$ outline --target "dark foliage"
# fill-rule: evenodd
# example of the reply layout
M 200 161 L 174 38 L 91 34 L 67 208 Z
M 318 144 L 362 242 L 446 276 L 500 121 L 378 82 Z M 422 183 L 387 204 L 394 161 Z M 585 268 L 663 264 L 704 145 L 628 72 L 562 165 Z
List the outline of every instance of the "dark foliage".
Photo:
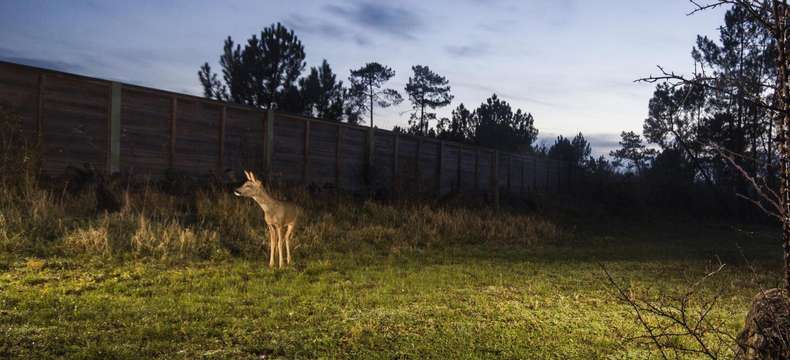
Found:
M 361 122 L 359 114 L 369 112 L 370 116 L 370 126 L 373 127 L 373 110 L 375 105 L 384 108 L 398 104 L 403 100 L 400 94 L 397 90 L 389 88 L 383 88 L 384 84 L 394 76 L 395 72 L 390 68 L 376 62 L 372 62 L 352 71 L 351 69 L 349 78 L 350 86 L 347 96 L 349 104 L 347 110 L 347 115 L 355 120 L 349 122 Z
M 305 114 L 315 117 L 333 121 L 340 121 L 343 115 L 344 93 L 343 85 L 342 81 L 337 81 L 335 75 L 326 60 L 324 59 L 320 68 L 312 67 L 308 76 L 299 80 L 299 86 Z
M 278 23 L 260 31 L 260 37 L 254 35 L 248 39 L 243 48 L 229 37 L 225 41 L 220 59 L 224 83 L 219 81 L 217 74 L 213 73 L 207 62 L 201 68 L 198 75 L 206 96 L 214 99 L 267 108 L 271 103 L 277 103 L 280 108 L 288 111 L 301 112 L 304 107 L 295 84 L 305 66 L 305 52 L 302 44 L 293 31 Z
M 449 81 L 445 78 L 432 71 L 427 66 L 418 65 L 412 66 L 413 76 L 409 80 L 405 88 L 407 94 L 412 105 L 412 113 L 409 121 L 410 129 L 410 133 L 421 135 L 425 135 L 429 133 L 429 121 L 436 120 L 436 115 L 432 110 L 449 105 L 453 98 L 450 92 Z

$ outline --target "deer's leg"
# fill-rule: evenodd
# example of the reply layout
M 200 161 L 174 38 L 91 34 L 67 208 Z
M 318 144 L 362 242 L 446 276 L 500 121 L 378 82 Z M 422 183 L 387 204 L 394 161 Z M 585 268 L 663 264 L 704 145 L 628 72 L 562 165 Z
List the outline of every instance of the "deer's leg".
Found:
M 278 225 L 276 228 L 277 232 L 278 239 L 277 244 L 279 260 L 279 268 L 283 268 L 284 266 L 283 249 L 283 237 L 284 239 L 283 227 Z
M 291 262 L 290 245 L 290 240 L 292 236 L 294 228 L 294 224 L 289 224 L 287 228 L 285 236 L 285 243 L 287 259 L 287 264 L 291 265 L 290 264 Z
M 275 226 L 267 224 L 268 228 L 269 238 L 269 249 L 270 247 L 269 256 L 269 267 L 272 268 L 275 266 L 275 251 L 277 240 L 277 236 Z

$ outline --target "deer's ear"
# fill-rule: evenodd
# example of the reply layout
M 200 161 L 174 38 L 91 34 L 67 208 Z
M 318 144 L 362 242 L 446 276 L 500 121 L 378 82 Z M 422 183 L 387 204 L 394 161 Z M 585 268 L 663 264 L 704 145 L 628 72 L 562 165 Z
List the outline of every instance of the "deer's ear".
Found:
M 252 180 L 251 174 L 252 173 L 246 170 L 244 170 L 244 174 L 247 180 Z
M 251 170 L 249 173 L 249 179 L 254 182 L 258 182 L 254 175 L 254 174 Z

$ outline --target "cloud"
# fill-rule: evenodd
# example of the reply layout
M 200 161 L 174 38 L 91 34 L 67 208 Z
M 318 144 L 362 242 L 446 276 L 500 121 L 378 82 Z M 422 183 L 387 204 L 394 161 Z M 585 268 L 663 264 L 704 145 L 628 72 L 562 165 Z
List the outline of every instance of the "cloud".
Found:
M 0 48 L 0 60 L 16 63 L 48 69 L 76 73 L 84 73 L 86 69 L 82 65 L 75 63 L 50 59 L 18 55 L 11 51 L 6 49 Z
M 489 45 L 482 43 L 478 43 L 471 45 L 458 45 L 460 46 L 451 45 L 445 46 L 444 50 L 449 54 L 456 57 L 466 57 L 464 58 L 482 56 L 488 54 L 489 50 Z
M 348 30 L 334 23 L 325 20 L 308 17 L 298 14 L 291 14 L 284 22 L 286 26 L 295 30 L 299 33 L 305 33 L 335 40 L 349 40 L 360 46 L 367 46 L 373 43 L 368 37 L 358 33 L 350 34 Z
M 511 33 L 519 27 L 523 27 L 525 23 L 538 24 L 555 29 L 566 29 L 578 15 L 578 0 L 533 0 L 531 1 L 471 1 L 480 7 L 480 11 L 488 13 L 493 12 L 501 15 L 496 18 L 488 17 L 482 22 L 475 25 L 478 29 L 494 33 Z
M 518 22 L 514 20 L 499 19 L 496 21 L 489 21 L 482 23 L 476 25 L 478 29 L 493 33 L 507 33 L 508 31 L 512 31 L 513 28 L 518 25 Z
M 606 149 L 606 155 L 609 151 L 620 147 L 619 143 L 620 139 L 620 133 L 601 133 L 599 134 L 593 134 L 585 135 L 585 139 L 594 147 L 598 147 L 600 149 Z
M 359 34 L 355 34 L 352 38 L 355 43 L 360 46 L 367 46 L 372 44 L 372 41 L 368 38 L 364 36 Z
M 405 8 L 392 6 L 376 2 L 362 2 L 353 4 L 349 7 L 344 7 L 336 5 L 328 5 L 323 8 L 327 11 L 341 17 L 354 24 L 389 35 L 400 38 L 412 40 L 417 37 L 412 33 L 424 25 L 417 14 L 411 10 Z
M 497 96 L 506 100 L 513 101 L 513 100 L 526 102 L 544 106 L 549 107 L 557 107 L 558 105 L 554 103 L 534 98 L 523 96 L 510 94 L 501 92 L 494 88 L 489 86 L 461 81 L 455 81 L 454 84 L 460 87 L 463 87 L 480 91 L 482 91 L 497 95 Z
M 297 14 L 292 14 L 286 18 L 284 22 L 286 26 L 295 30 L 301 33 L 307 33 L 316 34 L 329 37 L 343 37 L 346 35 L 344 30 L 338 25 L 322 20 L 307 17 Z
M 620 133 L 596 133 L 594 134 L 584 134 L 585 139 L 590 143 L 593 156 L 597 157 L 601 155 L 608 157 L 610 151 L 620 147 L 619 143 L 620 137 Z M 564 134 L 560 134 L 552 132 L 540 132 L 537 144 L 544 144 L 548 149 L 552 146 L 559 135 L 573 139 L 572 138 L 579 133 Z

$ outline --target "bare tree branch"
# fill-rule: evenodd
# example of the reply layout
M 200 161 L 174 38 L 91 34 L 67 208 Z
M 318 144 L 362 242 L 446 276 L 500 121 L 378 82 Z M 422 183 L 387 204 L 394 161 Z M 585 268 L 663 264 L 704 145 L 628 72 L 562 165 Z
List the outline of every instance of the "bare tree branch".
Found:
M 737 195 L 753 202 L 759 206 L 765 212 L 780 219 L 781 220 L 784 216 L 784 211 L 781 205 L 782 199 L 773 190 L 766 186 L 759 185 L 753 176 L 752 176 L 735 161 L 735 159 L 719 146 L 711 143 L 710 147 L 717 151 L 720 156 L 728 162 L 730 166 L 736 170 L 743 178 L 747 180 L 760 197 L 771 205 L 775 212 L 770 213 L 764 208 L 760 202 L 738 194 Z
M 657 64 L 657 67 L 661 73 L 660 77 L 652 75 L 634 80 L 634 82 L 655 83 L 661 81 L 670 82 L 673 86 L 686 85 L 688 84 L 719 92 L 734 97 L 738 96 L 748 103 L 761 108 L 780 113 L 785 113 L 786 111 L 782 109 L 766 103 L 760 99 L 755 99 L 739 96 L 725 89 L 709 84 L 719 79 L 716 78 L 695 74 L 693 78 L 689 78 L 672 72 L 667 72 L 664 68 Z M 676 81 L 676 83 L 672 83 L 672 81 Z
M 630 290 L 618 284 L 603 264 L 599 264 L 606 276 L 610 285 L 614 290 L 618 299 L 629 306 L 635 314 L 646 335 L 630 337 L 629 340 L 647 340 L 658 352 L 664 360 L 669 358 L 668 354 L 674 354 L 676 359 L 682 354 L 689 354 L 702 355 L 711 359 L 719 359 L 722 349 L 729 349 L 734 337 L 725 331 L 726 326 L 720 321 L 713 321 L 709 318 L 721 295 L 721 289 L 711 298 L 705 298 L 700 302 L 694 300 L 692 306 L 692 299 L 703 298 L 699 293 L 706 281 L 722 271 L 726 266 L 718 260 L 720 265 L 689 286 L 688 290 L 676 297 L 663 297 L 657 301 L 648 301 L 635 296 Z M 684 343 L 681 339 L 685 339 L 692 343 Z

